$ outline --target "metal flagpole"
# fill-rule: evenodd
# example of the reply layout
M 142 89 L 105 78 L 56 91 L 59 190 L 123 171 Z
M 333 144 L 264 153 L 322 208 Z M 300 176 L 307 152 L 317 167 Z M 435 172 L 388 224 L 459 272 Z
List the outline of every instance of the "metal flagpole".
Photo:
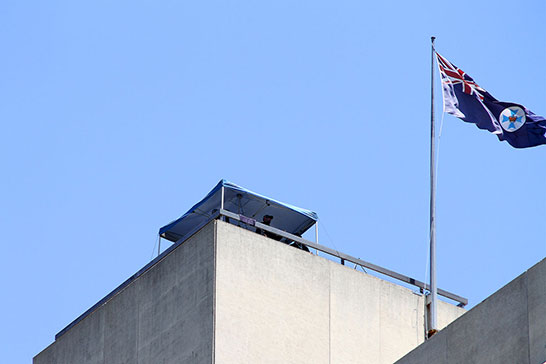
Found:
M 437 332 L 437 296 L 436 273 L 436 245 L 435 222 L 435 196 L 436 192 L 435 173 L 435 125 L 434 102 L 434 55 L 435 51 L 434 46 L 435 37 L 433 35 L 431 38 L 431 133 L 430 156 L 430 294 L 431 298 L 430 305 L 430 319 L 428 335 L 429 337 Z

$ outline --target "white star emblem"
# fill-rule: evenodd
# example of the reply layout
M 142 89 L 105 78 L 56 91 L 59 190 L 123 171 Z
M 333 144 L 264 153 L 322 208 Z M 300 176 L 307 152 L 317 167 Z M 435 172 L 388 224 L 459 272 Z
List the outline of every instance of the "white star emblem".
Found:
M 526 120 L 526 115 L 522 108 L 515 106 L 510 106 L 502 111 L 499 117 L 501 125 L 504 130 L 508 132 L 513 132 L 517 130 L 523 126 Z

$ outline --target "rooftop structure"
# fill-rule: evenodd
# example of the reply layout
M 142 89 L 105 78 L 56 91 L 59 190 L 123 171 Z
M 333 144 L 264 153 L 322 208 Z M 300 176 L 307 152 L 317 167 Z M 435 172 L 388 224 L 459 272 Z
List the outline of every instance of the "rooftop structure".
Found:
M 216 363 L 393 363 L 425 340 L 425 283 L 336 251 L 300 236 L 318 220 L 316 214 L 254 193 L 226 181 L 221 181 L 207 196 L 180 218 L 160 229 L 160 235 L 174 243 L 164 252 L 56 335 L 55 342 L 34 358 L 34 364 L 80 363 Z M 439 302 L 439 326 L 444 327 L 466 311 L 460 307 L 446 302 Z M 416 287 L 412 289 L 356 270 L 346 265 L 348 261 Z M 330 259 L 290 246 L 296 243 L 330 255 Z M 275 215 L 275 227 L 258 222 L 266 214 Z M 445 291 L 438 292 L 462 305 L 466 299 Z M 275 235 L 276 240 L 256 233 L 257 228 Z

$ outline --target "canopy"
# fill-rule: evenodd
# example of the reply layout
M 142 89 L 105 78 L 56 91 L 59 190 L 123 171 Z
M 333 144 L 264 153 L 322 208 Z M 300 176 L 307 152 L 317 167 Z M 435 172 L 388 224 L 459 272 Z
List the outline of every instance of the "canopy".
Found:
M 249 217 L 261 222 L 264 215 L 273 215 L 271 226 L 295 235 L 301 235 L 317 222 L 318 217 L 315 212 L 296 207 L 253 192 L 223 179 L 204 198 L 178 219 L 161 228 L 159 232 L 160 236 L 174 242 L 184 240 L 202 227 L 216 216 L 221 206 L 221 191 L 224 186 L 224 209 L 234 213 Z M 240 223 L 242 227 L 249 228 L 244 224 Z

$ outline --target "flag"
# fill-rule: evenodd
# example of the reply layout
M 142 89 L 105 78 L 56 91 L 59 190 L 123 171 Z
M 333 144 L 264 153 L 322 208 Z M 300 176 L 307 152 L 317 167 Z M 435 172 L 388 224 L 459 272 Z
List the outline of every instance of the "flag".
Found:
M 526 148 L 546 144 L 546 118 L 535 114 L 520 104 L 499 101 L 481 87 L 468 75 L 436 52 L 438 66 L 441 74 L 444 105 L 444 111 L 457 117 L 464 121 L 476 124 L 478 128 L 487 130 L 495 134 L 501 141 L 505 140 L 512 146 L 516 148 Z

